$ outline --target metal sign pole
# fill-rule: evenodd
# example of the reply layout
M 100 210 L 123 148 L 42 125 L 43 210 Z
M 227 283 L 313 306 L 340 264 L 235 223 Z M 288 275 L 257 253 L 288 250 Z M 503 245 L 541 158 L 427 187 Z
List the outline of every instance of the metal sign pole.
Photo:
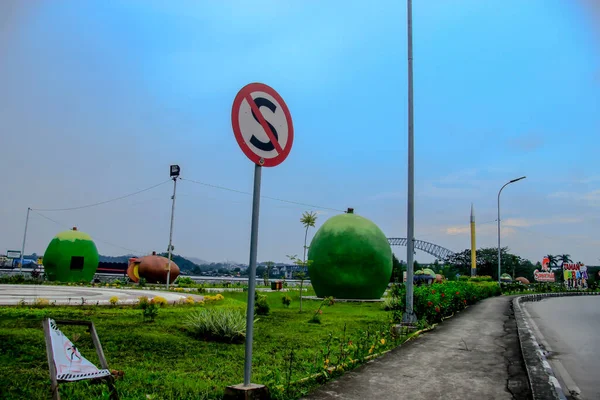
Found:
M 29 216 L 31 208 L 29 207 L 28 206 L 27 211 L 26 222 L 24 232 L 23 242 L 22 244 L 21 255 L 20 259 L 19 272 L 22 272 L 22 268 L 24 260 L 24 253 L 26 240 L 28 225 Z
M 168 265 L 167 278 L 166 289 L 169 290 L 170 276 L 171 269 L 172 253 L 172 241 L 173 231 L 174 213 L 175 207 L 176 187 L 177 177 L 173 178 L 174 183 L 174 187 L 173 191 L 172 202 L 171 218 L 170 225 L 170 233 L 168 249 Z
M 413 302 L 414 238 L 414 130 L 413 107 L 413 60 L 412 37 L 412 0 L 407 0 L 408 54 L 408 191 L 407 214 L 407 270 L 406 293 L 406 301 L 405 312 L 403 316 L 403 322 L 410 324 L 418 321 L 413 310 Z
M 252 211 L 251 234 L 250 248 L 249 271 L 249 282 L 246 327 L 245 355 L 244 374 L 244 386 L 249 386 L 251 382 L 252 349 L 253 335 L 255 282 L 256 274 L 257 252 L 259 212 L 260 202 L 261 172 L 262 167 L 255 163 L 254 178 L 254 185 Z

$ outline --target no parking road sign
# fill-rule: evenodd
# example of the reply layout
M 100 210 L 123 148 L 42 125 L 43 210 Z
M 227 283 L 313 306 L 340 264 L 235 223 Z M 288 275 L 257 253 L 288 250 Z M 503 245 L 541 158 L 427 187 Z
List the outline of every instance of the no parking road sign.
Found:
M 244 379 L 243 388 L 251 386 L 251 370 L 255 292 L 258 234 L 258 227 L 260 203 L 261 172 L 263 167 L 274 167 L 283 162 L 289 154 L 293 144 L 294 132 L 291 116 L 287 106 L 279 94 L 273 88 L 261 83 L 252 83 L 243 87 L 234 98 L 232 109 L 232 126 L 236 140 L 244 153 L 254 164 L 254 188 L 253 192 L 248 283 L 248 298 L 246 314 L 246 325 Z M 237 391 L 237 385 L 226 389 Z
M 277 166 L 286 159 L 292 147 L 294 135 L 293 126 L 290 111 L 282 98 L 273 88 L 261 83 L 251 83 L 242 88 L 235 97 L 232 108 L 232 125 L 235 137 L 244 154 L 254 163 L 261 166 L 270 167 Z

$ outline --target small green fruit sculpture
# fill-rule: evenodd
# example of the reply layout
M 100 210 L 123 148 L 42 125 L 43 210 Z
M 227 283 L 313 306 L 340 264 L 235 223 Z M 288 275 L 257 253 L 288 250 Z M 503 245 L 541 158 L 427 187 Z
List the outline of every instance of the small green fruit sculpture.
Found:
M 45 252 L 43 259 L 45 273 L 49 281 L 73 282 L 82 281 L 91 281 L 98 267 L 99 261 L 99 256 L 96 246 L 88 234 L 78 231 L 75 226 L 73 230 L 61 232 L 55 236 L 49 244 Z
M 308 256 L 310 281 L 318 297 L 326 297 L 330 296 L 341 299 L 379 299 L 383 294 L 390 280 L 392 272 L 392 250 L 384 233 L 372 222 L 365 218 L 354 214 L 351 208 L 346 213 L 335 216 L 327 220 L 317 231 L 310 245 Z

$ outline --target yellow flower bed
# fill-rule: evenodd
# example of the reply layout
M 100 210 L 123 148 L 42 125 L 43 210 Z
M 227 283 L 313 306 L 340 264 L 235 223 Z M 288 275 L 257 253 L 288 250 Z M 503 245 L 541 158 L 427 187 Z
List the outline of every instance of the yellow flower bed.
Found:
M 154 303 L 159 305 L 163 306 L 167 305 L 167 300 L 163 297 L 159 296 L 155 296 L 152 300 Z
M 209 301 L 207 302 L 214 301 L 219 301 L 224 299 L 224 296 L 219 293 L 220 294 L 218 294 L 214 296 L 209 296 L 211 295 L 204 296 L 204 301 Z

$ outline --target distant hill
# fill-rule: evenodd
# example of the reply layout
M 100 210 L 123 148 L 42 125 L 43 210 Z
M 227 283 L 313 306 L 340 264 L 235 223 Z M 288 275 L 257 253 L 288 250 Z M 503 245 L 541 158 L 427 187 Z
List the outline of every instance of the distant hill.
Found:
M 206 265 L 210 264 L 210 262 L 196 257 L 185 257 L 189 260 L 197 265 Z
M 122 262 L 128 263 L 128 262 L 131 257 L 135 257 L 135 255 L 131 254 L 130 255 L 116 256 L 109 256 L 99 255 L 99 262 L 103 262 L 124 263 Z

